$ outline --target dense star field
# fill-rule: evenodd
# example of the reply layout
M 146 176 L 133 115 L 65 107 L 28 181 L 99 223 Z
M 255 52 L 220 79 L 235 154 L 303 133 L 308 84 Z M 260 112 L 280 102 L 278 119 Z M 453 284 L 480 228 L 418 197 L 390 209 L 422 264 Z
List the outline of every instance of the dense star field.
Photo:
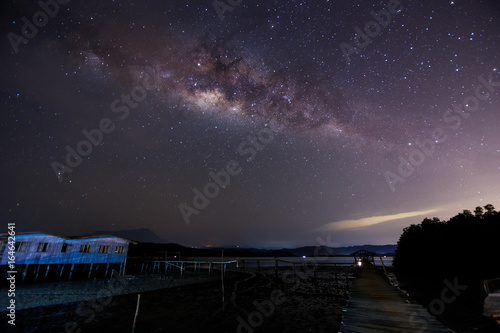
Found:
M 102 230 L 149 228 L 166 241 L 192 246 L 224 246 L 286 247 L 323 244 L 334 246 L 395 243 L 404 227 L 433 215 L 445 219 L 463 210 L 500 201 L 500 111 L 500 2 L 492 0 L 422 1 L 249 1 L 245 0 L 187 1 L 90 1 L 46 0 L 1 2 L 2 41 L 0 91 L 2 101 L 1 132 L 2 171 L 0 212 L 2 221 L 15 221 L 17 230 L 73 235 Z

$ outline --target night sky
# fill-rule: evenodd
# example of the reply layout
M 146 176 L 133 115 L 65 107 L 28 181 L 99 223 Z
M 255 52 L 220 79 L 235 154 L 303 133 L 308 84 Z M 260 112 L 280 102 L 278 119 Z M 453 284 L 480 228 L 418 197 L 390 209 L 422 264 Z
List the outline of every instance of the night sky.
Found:
M 167 241 L 190 246 L 224 246 L 289 247 L 324 244 L 334 246 L 396 243 L 403 228 L 428 216 L 446 219 L 461 211 L 490 203 L 500 207 L 500 4 L 497 0 L 485 1 L 294 1 L 66 1 L 46 0 L 45 12 L 35 1 L 2 1 L 1 11 L 2 42 L 0 88 L 1 106 L 1 184 L 0 218 L 3 222 L 16 221 L 17 231 L 37 231 L 65 235 L 77 235 L 102 230 L 149 228 Z

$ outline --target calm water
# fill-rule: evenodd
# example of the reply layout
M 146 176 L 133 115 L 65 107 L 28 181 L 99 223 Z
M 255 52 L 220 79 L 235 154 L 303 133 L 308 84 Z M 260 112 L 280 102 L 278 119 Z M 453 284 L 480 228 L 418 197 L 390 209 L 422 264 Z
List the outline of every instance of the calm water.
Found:
M 278 259 L 300 264 L 304 263 L 312 263 L 316 262 L 321 263 L 327 263 L 334 264 L 332 263 L 345 264 L 354 264 L 354 257 L 312 257 L 304 259 L 299 257 L 278 257 Z M 257 267 L 257 259 L 260 260 L 260 267 L 274 267 L 274 258 L 264 257 L 253 258 L 237 257 L 224 257 L 224 262 L 239 260 L 237 261 L 245 260 L 245 267 Z M 220 262 L 222 258 L 212 257 L 199 257 L 197 258 L 192 257 L 188 258 L 183 258 L 183 260 L 193 260 L 211 262 Z M 393 257 L 383 257 L 383 262 L 387 267 L 391 267 Z M 291 263 L 279 262 L 279 267 L 291 266 Z M 382 266 L 380 258 L 375 258 L 375 262 L 376 266 Z

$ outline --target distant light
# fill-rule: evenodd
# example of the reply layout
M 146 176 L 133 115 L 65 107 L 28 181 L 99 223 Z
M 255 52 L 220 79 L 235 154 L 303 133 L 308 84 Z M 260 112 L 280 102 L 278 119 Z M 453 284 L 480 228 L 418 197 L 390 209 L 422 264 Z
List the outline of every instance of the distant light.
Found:
M 362 262 L 359 260 L 357 263 L 358 266 L 362 266 Z
M 301 257 L 304 259 L 306 259 L 306 256 L 304 255 Z
M 384 255 L 384 259 L 386 256 L 387 255 Z

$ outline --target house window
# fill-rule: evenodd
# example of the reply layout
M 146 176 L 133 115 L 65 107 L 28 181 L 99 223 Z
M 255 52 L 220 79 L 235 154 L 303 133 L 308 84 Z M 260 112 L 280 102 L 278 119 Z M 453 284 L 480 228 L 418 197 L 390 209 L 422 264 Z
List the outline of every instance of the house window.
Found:
M 26 242 L 16 242 L 15 245 L 15 251 L 20 252 L 22 252 L 26 250 L 27 246 L 28 243 Z
M 47 252 L 48 247 L 49 243 L 41 242 L 40 242 L 37 249 L 37 252 Z
M 99 248 L 99 253 L 109 253 L 109 246 L 107 245 L 101 245 Z
M 115 254 L 123 254 L 125 251 L 125 247 L 123 246 L 117 246 L 115 249 Z
M 68 244 L 67 243 L 63 243 L 62 245 L 61 252 L 67 252 L 68 246 Z
M 84 245 L 81 245 L 80 249 L 80 253 L 90 253 L 91 251 L 91 245 L 87 244 L 82 244 Z

